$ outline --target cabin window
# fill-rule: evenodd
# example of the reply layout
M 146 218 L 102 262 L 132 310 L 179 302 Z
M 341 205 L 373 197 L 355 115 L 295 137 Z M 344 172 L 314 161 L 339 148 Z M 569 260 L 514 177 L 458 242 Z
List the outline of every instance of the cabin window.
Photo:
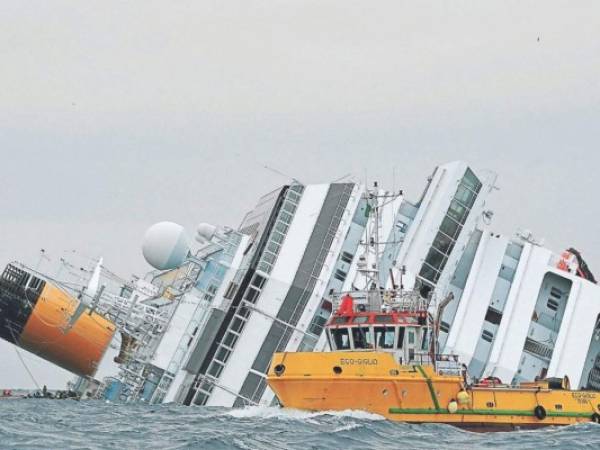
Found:
M 408 344 L 414 344 L 415 342 L 415 334 L 413 330 L 409 330 L 408 333 Z
M 423 332 L 423 336 L 421 340 L 421 350 L 427 350 L 427 347 L 429 343 L 428 336 L 428 329 L 424 329 Z
M 375 336 L 375 340 L 377 347 L 386 349 L 390 349 L 394 348 L 395 338 L 395 327 L 374 327 Z
M 429 265 L 436 269 L 442 269 L 445 265 L 447 257 L 433 248 L 429 252 L 425 260 Z
M 483 330 L 481 338 L 490 343 L 491 343 L 493 339 L 493 333 L 487 330 Z
M 436 283 L 440 277 L 440 272 L 430 266 L 426 263 L 424 263 L 419 274 L 419 276 L 420 276 L 434 283 Z
M 455 239 L 460 233 L 462 226 L 458 223 L 449 217 L 445 217 L 440 226 L 440 230 L 446 235 L 453 239 Z
M 369 327 L 356 327 L 352 328 L 352 332 L 354 344 L 355 349 L 373 349 L 373 342 Z
M 275 242 L 280 244 L 283 242 L 284 238 L 285 235 L 274 230 L 271 236 L 271 240 Z
M 462 185 L 459 185 L 455 197 L 458 201 L 470 208 L 473 206 L 475 199 L 476 195 L 474 192 Z
M 399 331 L 398 336 L 398 343 L 397 348 L 399 348 L 399 349 L 403 347 L 404 336 L 405 334 L 405 329 L 404 327 L 400 327 L 398 331 Z
M 250 303 L 255 303 L 257 299 L 261 292 L 253 287 L 249 287 L 245 295 L 245 300 L 249 302 Z
M 553 298 L 549 298 L 547 302 L 547 308 L 553 311 L 557 311 L 559 306 L 559 305 L 558 301 L 554 300 Z
M 29 289 L 34 290 L 38 289 L 42 283 L 42 280 L 36 277 L 33 277 L 32 275 L 29 285 Z
M 375 316 L 375 321 L 378 323 L 393 323 L 394 321 L 393 316 L 389 315 L 379 315 Z
M 334 317 L 332 321 L 333 324 L 343 324 L 347 322 L 348 318 L 349 317 L 343 316 L 337 316 L 339 317 Z
M 444 321 L 441 321 L 440 324 L 440 330 L 443 332 L 448 333 L 450 329 L 450 324 Z
M 465 223 L 469 210 L 464 206 L 455 200 L 451 201 L 447 214 L 453 219 L 457 221 L 458 223 L 463 224 Z
M 363 324 L 368 322 L 369 318 L 368 316 L 355 316 L 353 319 L 353 323 Z
M 404 233 L 405 232 L 407 228 L 407 224 L 404 222 L 400 220 L 399 219 L 396 225 L 396 226 L 400 232 Z
M 348 264 L 351 264 L 353 259 L 353 255 L 345 251 L 343 251 L 340 258 L 342 261 Z
M 481 190 L 482 184 L 477 177 L 472 171 L 468 167 L 463 178 L 461 181 L 461 184 L 477 193 Z
M 485 320 L 493 324 L 498 325 L 499 325 L 502 317 L 502 313 L 499 312 L 493 308 L 489 307 L 487 311 L 485 318 Z
M 347 274 L 347 273 L 340 269 L 337 269 L 334 274 L 334 278 L 335 278 L 340 281 L 343 282 L 345 281 Z
M 443 254 L 450 254 L 454 246 L 454 240 L 439 231 L 432 245 Z
M 350 342 L 348 330 L 347 328 L 340 328 L 338 329 L 332 329 L 331 332 L 336 350 L 345 350 L 350 349 Z
M 560 299 L 562 296 L 562 291 L 555 287 L 552 287 L 550 293 L 550 295 L 558 299 Z

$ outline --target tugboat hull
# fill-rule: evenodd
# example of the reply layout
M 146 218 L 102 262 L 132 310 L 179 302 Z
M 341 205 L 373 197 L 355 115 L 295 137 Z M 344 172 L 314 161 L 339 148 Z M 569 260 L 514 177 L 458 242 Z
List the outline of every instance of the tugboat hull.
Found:
M 549 389 L 541 385 L 529 385 L 525 388 L 514 388 L 506 386 L 494 386 L 466 387 L 462 376 L 437 374 L 431 366 L 409 365 L 402 366 L 396 363 L 392 355 L 384 352 L 368 351 L 364 352 L 290 353 L 275 353 L 268 377 L 269 384 L 284 407 L 315 411 L 362 410 L 378 414 L 395 421 L 413 423 L 439 423 L 448 424 L 475 431 L 497 431 L 567 425 L 583 422 L 600 422 L 600 394 L 595 392 Z

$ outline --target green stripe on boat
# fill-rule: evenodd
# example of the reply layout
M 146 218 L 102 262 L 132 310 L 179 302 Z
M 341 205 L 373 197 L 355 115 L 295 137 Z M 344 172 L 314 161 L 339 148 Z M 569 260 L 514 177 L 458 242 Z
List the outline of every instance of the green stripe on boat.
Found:
M 435 407 L 438 412 L 440 410 L 440 406 L 431 380 L 426 374 L 422 367 L 419 365 L 417 365 L 416 368 L 425 379 L 428 386 L 433 403 Z
M 460 410 L 452 414 L 447 411 L 438 408 L 434 409 L 415 409 L 393 408 L 389 408 L 389 414 L 440 414 L 463 415 L 479 415 L 502 416 L 534 416 L 533 410 L 529 411 L 517 410 Z M 590 418 L 592 413 L 588 412 L 575 412 L 553 411 L 547 411 L 547 417 L 573 417 Z

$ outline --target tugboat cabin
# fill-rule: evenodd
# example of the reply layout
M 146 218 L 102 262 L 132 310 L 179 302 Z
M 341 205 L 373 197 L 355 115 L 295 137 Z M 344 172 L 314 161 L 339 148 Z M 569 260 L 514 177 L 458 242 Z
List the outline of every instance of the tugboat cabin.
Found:
M 326 326 L 327 340 L 332 351 L 386 351 L 394 354 L 397 361 L 401 364 L 408 364 L 412 362 L 423 362 L 424 354 L 428 356 L 428 341 L 427 312 L 423 310 L 419 311 L 394 311 L 384 312 L 366 311 L 363 305 L 355 305 L 351 296 L 347 295 L 342 300 L 340 307 L 331 317 Z

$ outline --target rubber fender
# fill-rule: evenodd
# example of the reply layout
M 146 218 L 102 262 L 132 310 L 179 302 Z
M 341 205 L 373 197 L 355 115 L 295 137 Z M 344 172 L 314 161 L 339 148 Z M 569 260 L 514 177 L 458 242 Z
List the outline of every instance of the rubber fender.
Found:
M 455 400 L 451 400 L 448 405 L 448 412 L 451 414 L 453 414 L 457 412 L 458 408 L 458 404 Z
M 544 407 L 540 405 L 539 405 L 534 408 L 534 416 L 540 420 L 546 419 L 547 413 Z
M 457 400 L 460 405 L 466 405 L 470 403 L 470 397 L 469 395 L 465 390 L 461 391 L 457 394 Z

